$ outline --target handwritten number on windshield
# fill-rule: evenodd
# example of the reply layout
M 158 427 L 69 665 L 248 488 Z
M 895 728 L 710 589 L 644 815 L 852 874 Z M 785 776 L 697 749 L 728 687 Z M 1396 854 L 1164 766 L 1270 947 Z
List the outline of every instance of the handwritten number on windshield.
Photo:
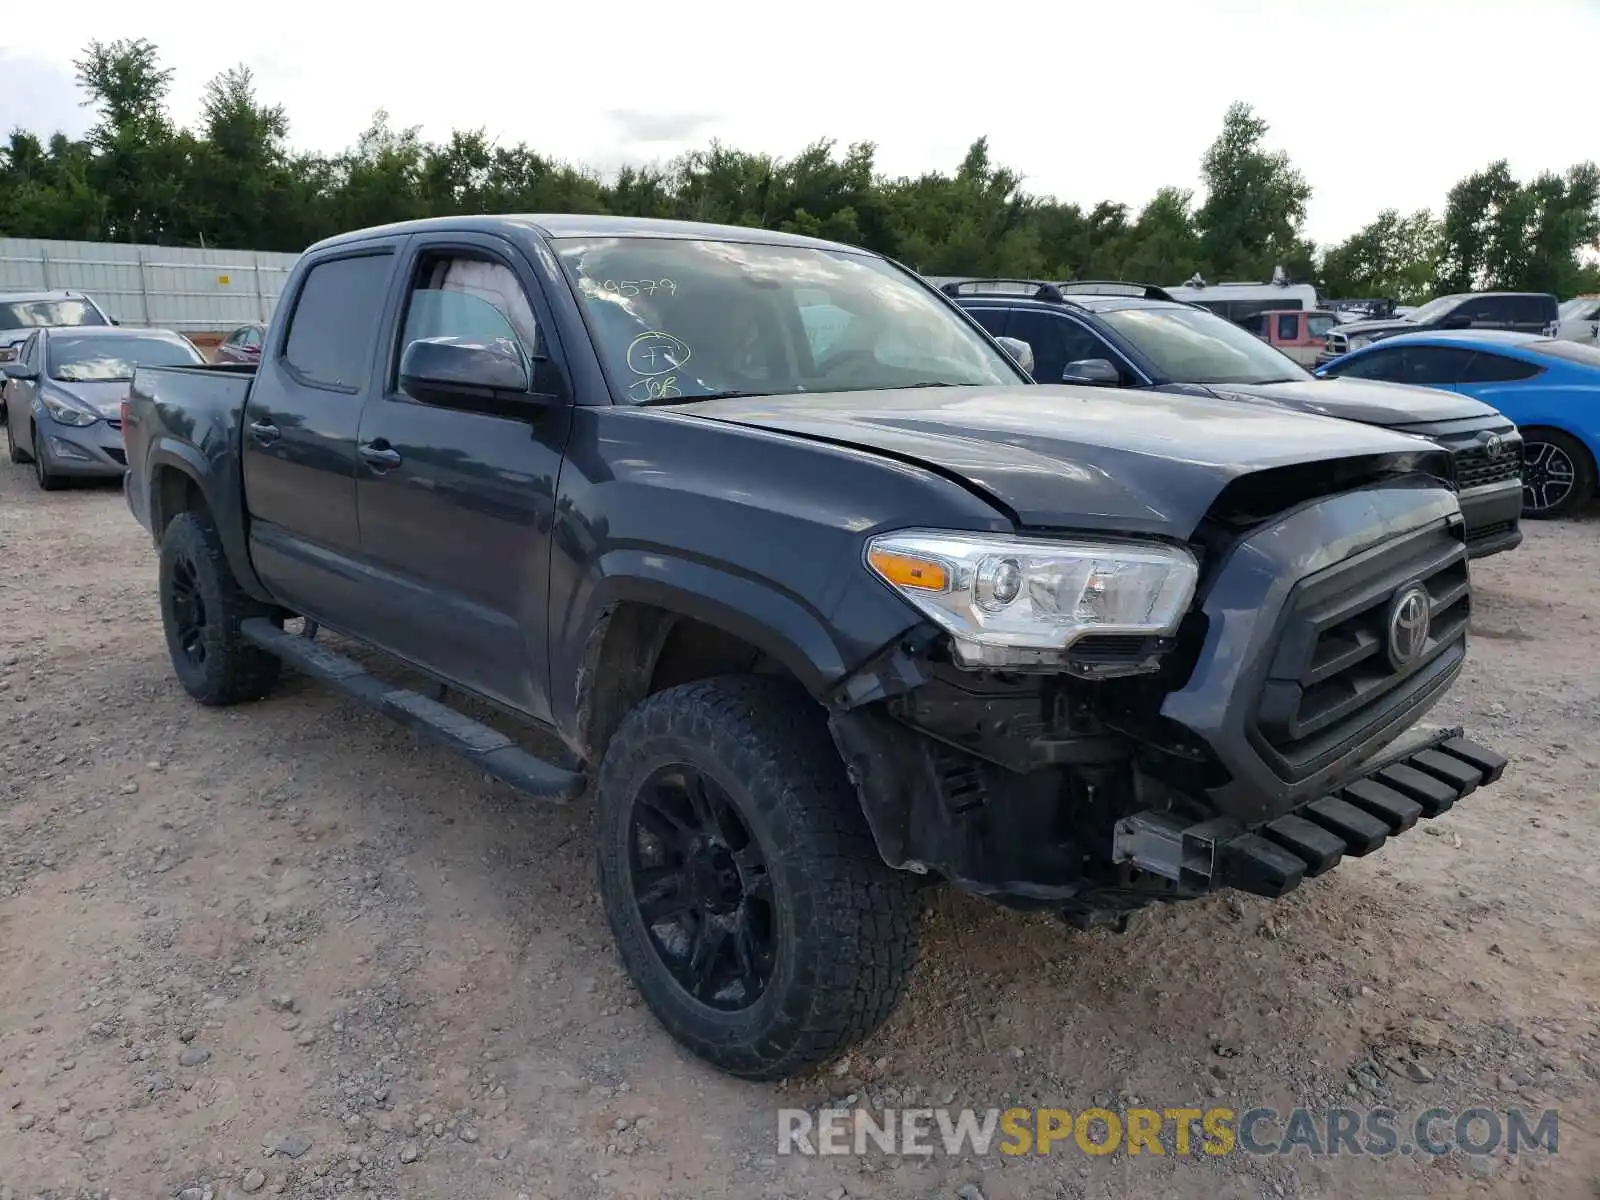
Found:
M 626 280 L 605 280 L 602 285 L 602 290 L 626 297 L 633 297 L 641 295 L 655 295 L 659 292 L 669 295 L 676 295 L 676 283 L 668 278 L 656 279 Z

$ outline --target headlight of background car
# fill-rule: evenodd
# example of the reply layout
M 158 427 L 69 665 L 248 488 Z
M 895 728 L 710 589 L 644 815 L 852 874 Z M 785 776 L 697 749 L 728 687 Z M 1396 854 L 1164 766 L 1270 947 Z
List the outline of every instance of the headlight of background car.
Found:
M 1354 350 L 1359 349 L 1371 344 L 1372 338 L 1361 335 L 1355 335 L 1349 338 L 1348 345 L 1348 350 Z
M 1062 663 L 1074 642 L 1089 634 L 1163 636 L 1175 633 L 1193 595 L 1198 577 L 1197 561 L 1184 548 L 1156 543 L 1122 543 L 1039 539 L 931 531 L 906 531 L 872 537 L 866 548 L 867 565 L 925 615 L 951 634 L 956 663 L 967 668 L 1045 667 Z
M 75 427 L 84 427 L 92 424 L 99 419 L 98 416 L 56 396 L 46 394 L 41 396 L 41 402 L 51 417 L 58 423 Z

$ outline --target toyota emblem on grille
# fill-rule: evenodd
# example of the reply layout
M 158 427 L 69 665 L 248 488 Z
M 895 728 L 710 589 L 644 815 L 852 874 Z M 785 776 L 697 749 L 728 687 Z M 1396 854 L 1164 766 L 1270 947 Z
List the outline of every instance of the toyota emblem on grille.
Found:
M 1490 432 L 1483 436 L 1482 444 L 1485 455 L 1490 458 L 1499 458 L 1507 451 L 1506 442 L 1503 436 L 1497 433 Z
M 1417 661 L 1427 644 L 1431 622 L 1429 593 L 1422 585 L 1414 584 L 1397 593 L 1390 606 L 1387 625 L 1387 651 L 1392 664 L 1397 670 L 1408 667 Z

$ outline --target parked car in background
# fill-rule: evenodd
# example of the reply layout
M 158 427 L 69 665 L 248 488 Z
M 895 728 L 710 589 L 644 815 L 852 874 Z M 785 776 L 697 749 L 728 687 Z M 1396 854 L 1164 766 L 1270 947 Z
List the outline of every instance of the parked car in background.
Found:
M 1523 514 L 1532 518 L 1556 517 L 1568 514 L 1595 495 L 1600 447 L 1600 348 L 1531 334 L 1486 331 L 1406 334 L 1346 355 L 1318 371 L 1319 376 L 1344 380 L 1380 380 L 1445 388 L 1488 403 L 1516 424 L 1523 438 Z
M 262 323 L 250 323 L 234 329 L 216 348 L 213 360 L 223 363 L 241 363 L 258 364 L 267 326 Z
M 1321 366 L 1343 354 L 1395 335 L 1421 331 L 1481 329 L 1499 329 L 1541 335 L 1557 317 L 1558 305 L 1555 297 L 1547 293 L 1484 292 L 1455 294 L 1439 297 L 1402 316 L 1382 321 L 1361 321 L 1341 324 L 1329 332 L 1324 350 L 1314 365 Z
M 1585 343 L 1591 345 L 1600 345 L 1600 296 L 1578 296 L 1565 302 L 1559 307 L 1556 325 L 1549 332 L 1552 337 Z
M 1041 383 L 1088 383 L 1266 405 L 1343 418 L 1428 437 L 1452 452 L 1471 555 L 1479 557 L 1515 548 L 1522 538 L 1518 517 L 1522 506 L 1520 444 L 1513 423 L 1485 404 L 1441 391 L 1352 380 L 1335 384 L 1324 381 L 1234 323 L 1194 306 L 1128 296 L 1063 296 L 1053 284 L 1035 284 L 1033 296 L 979 292 L 954 281 L 943 288 L 992 334 L 1026 341 L 1034 353 L 1033 377 Z M 1484 449 L 1491 434 L 1504 454 L 1490 458 Z
M 35 329 L 46 326 L 102 326 L 116 324 L 92 298 L 81 292 L 69 290 L 0 293 L 0 364 L 14 360 L 21 344 Z M 5 419 L 6 379 L 0 374 L 0 421 Z
M 99 326 L 39 328 L 23 344 L 18 358 L 0 366 L 10 380 L 7 420 L 10 460 L 14 463 L 33 462 L 39 487 L 53 491 L 68 477 L 119 477 L 125 466 L 120 409 L 137 365 L 203 365 L 206 359 L 188 339 L 173 331 Z
M 1340 322 L 1338 316 L 1330 311 L 1292 309 L 1268 311 L 1238 323 L 1245 329 L 1302 366 L 1312 366 L 1325 347 L 1327 334 Z

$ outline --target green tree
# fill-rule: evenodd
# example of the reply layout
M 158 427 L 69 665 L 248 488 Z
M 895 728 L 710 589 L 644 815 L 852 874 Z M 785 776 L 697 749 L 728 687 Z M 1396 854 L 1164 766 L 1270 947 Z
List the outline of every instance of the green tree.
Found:
M 1270 126 L 1246 104 L 1236 103 L 1227 110 L 1222 131 L 1202 159 L 1202 175 L 1206 196 L 1195 217 L 1203 260 L 1208 274 L 1215 279 L 1267 279 L 1276 266 L 1306 265 L 1310 250 L 1300 235 L 1312 189 L 1284 151 L 1268 151 L 1263 143 Z
M 1376 219 L 1346 240 L 1326 252 L 1320 276 L 1325 290 L 1337 297 L 1392 297 L 1403 303 L 1417 304 L 1431 296 L 1438 272 L 1441 249 L 1441 226 L 1429 211 L 1423 209 L 1406 217 L 1393 208 L 1381 211 Z
M 1579 290 L 1590 273 L 1583 257 L 1600 249 L 1600 169 L 1592 162 L 1577 164 L 1561 175 L 1547 171 L 1525 185 L 1513 178 L 1506 161 L 1500 160 L 1459 182 L 1448 194 L 1444 217 L 1438 287 L 1442 293 L 1480 288 L 1551 291 L 1561 297 Z

